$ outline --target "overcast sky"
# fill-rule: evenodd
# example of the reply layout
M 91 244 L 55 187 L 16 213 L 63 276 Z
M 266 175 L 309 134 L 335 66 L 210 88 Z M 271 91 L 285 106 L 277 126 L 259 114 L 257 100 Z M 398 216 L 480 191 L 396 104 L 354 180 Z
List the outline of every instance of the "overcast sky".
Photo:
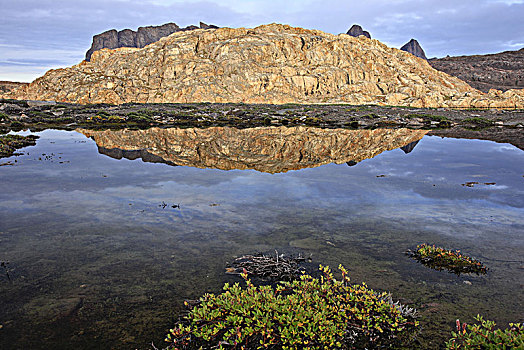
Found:
M 0 80 L 31 81 L 45 73 L 48 69 L 71 66 L 80 62 L 91 44 L 92 36 L 109 29 L 136 29 L 140 26 L 155 25 L 172 22 L 182 26 L 204 22 L 224 27 L 250 27 L 274 22 L 321 30 L 336 34 L 345 33 L 353 23 L 361 24 L 375 38 L 393 47 L 400 47 L 412 38 L 417 39 L 429 57 L 442 57 L 447 55 L 482 54 L 524 48 L 524 0 L 277 0 L 106 0 L 0 0 L 1 17 L 0 26 Z

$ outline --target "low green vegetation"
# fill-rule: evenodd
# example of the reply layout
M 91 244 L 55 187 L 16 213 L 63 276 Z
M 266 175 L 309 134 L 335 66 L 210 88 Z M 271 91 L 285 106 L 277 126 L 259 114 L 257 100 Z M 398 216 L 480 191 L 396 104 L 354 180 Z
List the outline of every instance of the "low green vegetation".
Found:
M 446 270 L 457 274 L 466 273 L 487 274 L 487 268 L 481 262 L 461 253 L 460 250 L 453 251 L 432 245 L 422 244 L 417 246 L 415 251 L 409 250 L 405 253 L 424 265 L 437 270 Z
M 9 118 L 7 114 L 0 112 L 0 122 L 3 121 L 7 121 Z
M 471 325 L 464 323 L 461 324 L 459 320 L 456 321 L 456 332 L 452 332 L 452 338 L 446 344 L 446 349 L 451 350 L 498 349 L 524 349 L 524 325 L 510 323 L 508 328 L 504 330 L 499 329 L 495 329 L 495 322 L 483 319 L 479 314 L 475 319 L 480 323 Z
M 369 113 L 371 114 L 363 115 L 362 118 L 372 119 L 376 119 L 380 118 L 380 116 L 374 113 Z
M 485 127 L 492 126 L 494 123 L 492 121 L 485 118 L 479 117 L 471 117 L 463 120 L 463 122 L 468 123 L 474 124 L 481 127 Z
M 34 135 L 25 136 L 15 135 L 5 135 L 0 137 L 0 157 L 8 157 L 13 155 L 16 150 L 23 147 L 35 145 L 38 138 L 38 136 Z
M 133 112 L 129 113 L 126 115 L 127 119 L 128 122 L 139 123 L 149 123 L 154 121 L 151 117 L 150 113 L 144 113 L 137 111 L 138 112 Z
M 166 337 L 171 349 L 227 348 L 258 349 L 268 348 L 279 349 L 325 349 L 342 348 L 346 349 L 387 348 L 409 344 L 418 330 L 419 325 L 415 318 L 415 311 L 398 303 L 393 303 L 390 294 L 375 292 L 364 284 L 352 285 L 346 270 L 341 265 L 342 280 L 335 279 L 329 267 L 320 266 L 322 277 L 316 278 L 304 274 L 297 280 L 289 282 L 279 282 L 276 287 L 268 286 L 255 286 L 248 278 L 246 273 L 242 275 L 247 285 L 244 289 L 237 282 L 233 285 L 226 284 L 222 293 L 218 295 L 206 294 L 190 312 Z
M 101 115 L 97 114 L 97 115 L 90 117 L 86 118 L 86 122 L 91 123 L 107 123 L 111 124 L 120 123 L 125 123 L 126 119 L 120 116 L 103 114 Z

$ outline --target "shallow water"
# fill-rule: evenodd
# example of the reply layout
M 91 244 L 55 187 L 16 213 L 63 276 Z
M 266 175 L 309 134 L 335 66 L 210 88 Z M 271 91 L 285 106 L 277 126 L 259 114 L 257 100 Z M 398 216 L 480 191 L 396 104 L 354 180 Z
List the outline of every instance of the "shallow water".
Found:
M 168 164 L 113 158 L 100 152 L 117 157 L 137 158 L 136 149 L 117 150 L 114 144 L 91 135 L 100 144 L 78 132 L 47 130 L 41 133 L 36 146 L 23 149 L 21 156 L 2 159 L 16 165 L 0 167 L 0 261 L 8 261 L 7 270 L 0 268 L 0 348 L 147 348 L 151 342 L 164 347 L 163 337 L 175 321 L 185 299 L 195 299 L 206 291 L 218 292 L 225 281 L 237 280 L 223 272 L 226 264 L 239 255 L 258 252 L 312 255 L 313 265 L 347 266 L 354 282 L 366 281 L 373 289 L 392 291 L 394 298 L 418 308 L 424 329 L 420 340 L 426 348 L 438 348 L 449 335 L 457 318 L 470 322 L 477 312 L 505 326 L 509 321 L 524 321 L 524 256 L 524 151 L 513 146 L 486 141 L 450 139 L 424 136 L 409 153 L 399 149 L 410 137 L 388 133 L 383 144 L 369 143 L 369 135 L 345 135 L 353 141 L 340 141 L 342 132 L 329 133 L 330 142 L 323 144 L 322 132 L 314 129 L 306 142 L 281 140 L 256 150 L 246 149 L 248 142 L 237 145 L 240 152 L 223 140 L 199 140 L 198 128 L 193 133 L 201 145 L 212 144 L 189 156 L 182 151 L 194 142 L 182 143 L 177 151 L 152 147 Z M 405 256 L 405 250 L 425 242 L 460 250 L 481 260 L 491 269 L 486 276 L 457 275 L 430 270 Z M 310 162 L 303 166 L 277 168 L 284 172 L 260 171 L 260 151 L 275 165 L 275 153 L 292 160 L 296 151 L 301 152 L 298 162 Z M 232 158 L 245 165 L 240 171 L 204 168 L 211 157 L 214 164 L 225 164 L 221 157 Z M 377 151 L 359 160 L 355 165 L 351 160 L 371 147 Z M 228 148 L 228 152 L 210 157 L 207 153 Z M 461 185 L 469 182 L 479 182 L 471 187 Z M 398 145 L 394 138 L 405 137 Z

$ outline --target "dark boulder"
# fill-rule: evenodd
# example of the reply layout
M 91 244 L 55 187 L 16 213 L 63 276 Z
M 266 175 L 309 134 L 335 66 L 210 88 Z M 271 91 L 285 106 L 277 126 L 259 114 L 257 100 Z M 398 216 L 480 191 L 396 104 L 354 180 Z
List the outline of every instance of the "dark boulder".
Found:
M 424 51 L 416 39 L 411 39 L 410 41 L 403 46 L 399 49 L 410 53 L 417 57 L 427 60 L 426 56 Z
M 368 38 L 371 39 L 371 36 L 369 32 L 363 30 L 361 26 L 356 24 L 354 24 L 348 31 L 346 34 L 356 37 L 363 35 Z

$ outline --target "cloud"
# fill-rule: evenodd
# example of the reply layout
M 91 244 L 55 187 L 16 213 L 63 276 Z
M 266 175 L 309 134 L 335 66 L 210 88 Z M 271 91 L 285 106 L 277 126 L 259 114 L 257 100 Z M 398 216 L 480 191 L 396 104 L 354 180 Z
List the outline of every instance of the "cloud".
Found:
M 2 19 L 0 23 L 0 56 L 3 62 L 26 60 L 35 56 L 35 49 L 47 59 L 67 51 L 65 55 L 47 64 L 48 68 L 73 65 L 81 61 L 90 45 L 93 35 L 113 28 L 120 29 L 174 22 L 182 26 L 203 22 L 230 27 L 251 27 L 266 23 L 276 22 L 317 29 L 337 34 L 346 31 L 354 23 L 360 24 L 376 38 L 393 47 L 400 47 L 412 38 L 416 38 L 421 44 L 429 57 L 438 56 L 488 53 L 520 49 L 524 35 L 524 0 L 443 0 L 371 0 L 367 1 L 343 0 L 289 0 L 285 2 L 268 0 L 204 0 L 200 1 L 178 0 L 94 0 L 90 1 L 62 0 L 0 0 Z M 0 80 L 13 76 L 5 64 L 0 69 Z M 35 66 L 26 66 L 26 72 L 39 72 L 43 62 L 35 62 Z

